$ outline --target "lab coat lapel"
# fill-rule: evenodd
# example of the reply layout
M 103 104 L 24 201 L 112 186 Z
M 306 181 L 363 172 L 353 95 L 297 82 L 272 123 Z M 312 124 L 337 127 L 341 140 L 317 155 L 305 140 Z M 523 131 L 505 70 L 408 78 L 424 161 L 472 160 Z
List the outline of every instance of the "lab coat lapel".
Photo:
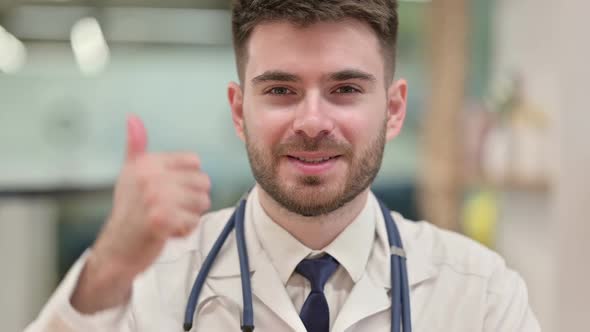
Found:
M 255 319 L 260 318 L 263 312 L 267 312 L 266 308 L 259 308 L 262 305 L 266 306 L 277 318 L 282 320 L 291 327 L 293 331 L 302 332 L 306 331 L 304 326 L 289 296 L 274 267 L 266 254 L 263 250 L 251 251 L 251 248 L 256 248 L 255 241 L 250 241 L 253 245 L 248 248 L 251 274 L 251 285 L 254 302 Z M 214 268 L 207 281 L 207 285 L 213 289 L 213 294 L 221 295 L 228 298 L 241 307 L 242 301 L 242 291 L 239 270 L 239 261 L 237 257 L 237 251 L 233 239 L 231 244 L 235 248 L 222 257 L 224 259 L 219 261 L 220 264 Z M 201 302 L 207 300 L 203 296 Z
M 257 200 L 253 198 L 251 193 L 246 205 L 245 235 L 251 275 L 251 286 L 254 297 L 254 313 L 261 313 L 257 299 L 262 303 L 279 318 L 289 325 L 294 331 L 305 332 L 306 330 L 282 282 L 278 274 L 267 255 L 261 247 L 252 223 L 254 204 L 257 204 Z M 239 260 L 236 248 L 235 232 L 232 232 L 227 242 L 222 249 L 209 275 L 208 283 L 213 288 L 214 293 L 223 295 L 238 304 L 242 304 L 242 294 L 240 278 Z M 210 248 L 212 243 L 205 247 Z
M 334 323 L 332 331 L 337 332 L 344 331 L 351 326 L 362 319 L 368 317 L 385 310 L 390 307 L 390 300 L 387 294 L 387 290 L 382 286 L 377 284 L 365 273 L 353 288 L 338 315 Z
M 255 271 L 251 282 L 253 294 L 273 312 L 290 326 L 293 330 L 298 331 L 305 332 L 306 330 L 289 296 L 274 267 L 266 255 L 262 250 L 253 260 L 253 264 Z
M 378 214 L 376 223 L 377 243 L 369 259 L 365 273 L 353 288 L 337 317 L 332 330 L 334 332 L 342 332 L 363 319 L 391 308 L 391 301 L 390 296 L 391 286 L 390 263 L 390 251 L 385 224 L 382 215 Z M 393 213 L 394 219 L 399 228 L 408 258 L 407 262 L 409 285 L 412 290 L 424 281 L 436 276 L 436 269 L 428 258 L 424 248 L 414 241 L 408 222 L 403 220 L 401 215 Z M 422 300 L 411 294 L 411 304 L 413 308 L 418 308 Z

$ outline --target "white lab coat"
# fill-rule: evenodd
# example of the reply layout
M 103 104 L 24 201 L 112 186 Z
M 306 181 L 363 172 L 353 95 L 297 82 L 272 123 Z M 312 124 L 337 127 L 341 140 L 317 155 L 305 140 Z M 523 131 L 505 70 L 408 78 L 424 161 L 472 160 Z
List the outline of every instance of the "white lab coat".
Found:
M 407 258 L 412 314 L 413 332 L 447 331 L 452 332 L 541 331 L 529 306 L 526 286 L 518 274 L 508 269 L 498 255 L 459 235 L 439 229 L 425 222 L 411 222 L 396 213 L 392 213 L 400 231 Z M 62 332 L 79 331 L 182 331 L 185 305 L 197 273 L 207 253 L 234 209 L 226 209 L 204 216 L 197 231 L 186 239 L 170 241 L 155 265 L 135 280 L 131 302 L 125 306 L 89 316 L 80 315 L 70 306 L 69 299 L 85 260 L 84 256 L 76 263 L 35 322 L 28 327 L 27 332 L 48 331 Z M 332 332 L 370 332 L 390 331 L 390 298 L 389 249 L 382 214 L 377 213 L 376 231 L 381 242 L 370 256 L 365 273 L 353 288 L 332 326 Z M 248 205 L 246 213 L 246 240 L 250 263 L 256 332 L 296 331 L 305 332 L 304 326 L 272 264 L 248 223 Z M 242 309 L 242 298 L 238 258 L 233 233 L 216 260 L 200 297 L 193 331 L 239 331 Z

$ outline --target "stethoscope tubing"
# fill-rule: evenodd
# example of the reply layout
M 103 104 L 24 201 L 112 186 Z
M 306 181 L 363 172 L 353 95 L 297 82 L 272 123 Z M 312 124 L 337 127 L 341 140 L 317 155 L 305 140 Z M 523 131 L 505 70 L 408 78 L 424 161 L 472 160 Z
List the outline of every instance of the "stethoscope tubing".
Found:
M 188 300 L 187 306 L 185 311 L 185 315 L 183 327 L 185 331 L 190 331 L 193 325 L 194 317 L 199 296 L 203 287 L 208 274 L 222 246 L 235 226 L 235 215 L 237 212 L 237 208 L 223 229 L 203 263 L 191 290 Z
M 237 246 L 240 264 L 240 268 L 243 300 L 243 315 L 241 328 L 243 332 L 252 332 L 254 329 L 253 306 L 251 286 L 251 278 L 245 238 L 244 224 L 245 220 L 245 215 L 244 217 L 246 200 L 242 199 L 236 215 L 236 234 Z M 246 278 L 242 276 L 247 276 Z
M 400 332 L 400 326 L 403 326 L 403 332 L 412 332 L 409 293 L 409 283 L 407 277 L 407 272 L 406 257 L 401 255 L 400 252 L 404 252 L 399 231 L 388 208 L 379 200 L 380 208 L 383 216 L 387 231 L 388 239 L 391 249 L 390 259 L 391 279 L 392 286 L 391 291 L 392 304 L 391 317 L 391 332 Z
M 240 265 L 243 302 L 243 309 L 241 331 L 246 332 L 254 331 L 253 307 L 250 272 L 245 238 L 244 221 L 246 199 L 243 198 L 223 229 L 206 258 L 198 274 L 188 299 L 183 327 L 185 331 L 190 331 L 193 325 L 198 298 L 211 268 L 222 247 L 232 230 L 236 228 L 236 239 Z M 392 304 L 391 317 L 391 332 L 399 332 L 402 327 L 404 332 L 411 332 L 411 317 L 408 276 L 405 256 L 399 232 L 388 209 L 383 203 L 379 202 L 384 219 L 391 249 L 390 261 L 392 286 L 391 291 Z

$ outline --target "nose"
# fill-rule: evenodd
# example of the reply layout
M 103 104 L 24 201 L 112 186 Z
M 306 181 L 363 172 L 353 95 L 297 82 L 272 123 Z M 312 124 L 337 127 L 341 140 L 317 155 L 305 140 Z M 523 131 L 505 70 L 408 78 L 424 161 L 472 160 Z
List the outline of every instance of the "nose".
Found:
M 293 129 L 295 133 L 299 135 L 304 134 L 312 139 L 320 136 L 328 136 L 334 129 L 334 122 L 328 111 L 328 105 L 325 105 L 320 94 L 309 93 L 299 104 L 295 112 L 295 117 L 293 123 Z

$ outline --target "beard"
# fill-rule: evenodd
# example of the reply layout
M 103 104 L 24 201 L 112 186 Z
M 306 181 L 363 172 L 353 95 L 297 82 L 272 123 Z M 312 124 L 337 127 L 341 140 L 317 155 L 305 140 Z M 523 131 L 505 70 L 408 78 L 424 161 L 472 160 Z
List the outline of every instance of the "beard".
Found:
M 313 217 L 331 213 L 350 202 L 372 184 L 381 166 L 386 140 L 386 127 L 385 123 L 373 141 L 368 144 L 366 148 L 356 153 L 349 143 L 338 141 L 331 136 L 323 136 L 312 138 L 305 135 L 297 135 L 278 145 L 269 151 L 254 144 L 248 134 L 247 128 L 245 128 L 246 146 L 251 167 L 255 180 L 272 198 L 288 211 L 307 217 Z M 337 162 L 345 161 L 348 165 L 344 178 L 335 180 L 328 180 L 321 176 L 299 176 L 293 184 L 287 184 L 278 176 L 280 164 L 289 152 L 317 152 L 319 151 L 328 152 L 339 155 Z

